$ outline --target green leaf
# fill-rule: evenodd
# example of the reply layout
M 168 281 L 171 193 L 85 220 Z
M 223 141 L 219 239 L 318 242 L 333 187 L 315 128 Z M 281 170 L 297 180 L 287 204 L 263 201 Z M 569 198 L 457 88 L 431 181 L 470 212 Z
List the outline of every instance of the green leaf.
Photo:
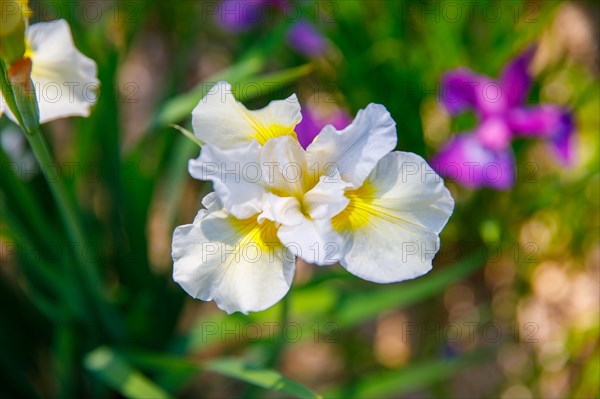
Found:
M 402 283 L 403 287 L 396 285 L 378 288 L 370 291 L 353 294 L 341 303 L 336 313 L 338 323 L 344 327 L 352 326 L 377 315 L 381 312 L 391 308 L 405 307 L 426 298 L 441 293 L 443 289 L 473 272 L 481 266 L 485 259 L 485 253 L 477 252 L 452 267 L 448 266 L 439 271 L 410 282 Z
M 201 364 L 185 359 L 158 353 L 135 351 L 128 351 L 124 353 L 131 362 L 141 368 L 165 374 L 171 374 L 190 375 L 190 372 L 210 371 L 267 389 L 287 394 L 299 398 L 322 398 L 312 390 L 283 376 L 275 370 L 261 368 L 250 366 L 243 361 L 231 358 L 221 358 Z
M 157 114 L 151 125 L 157 127 L 166 126 L 187 118 L 193 109 L 204 96 L 210 88 L 208 83 L 215 83 L 221 80 L 233 81 L 252 76 L 261 70 L 264 64 L 262 57 L 250 57 L 245 60 L 214 75 L 199 84 L 190 91 L 167 101 Z
M 256 77 L 255 73 L 262 68 L 262 60 L 260 63 L 255 57 L 248 60 L 209 78 L 190 91 L 174 98 L 167 102 L 159 112 L 153 123 L 154 126 L 166 126 L 187 118 L 198 103 L 213 85 L 219 81 L 226 80 L 234 85 L 236 84 L 253 83 L 236 99 L 243 101 L 259 96 L 264 93 L 293 82 L 301 77 L 306 75 L 312 71 L 312 67 L 308 64 Z
M 207 369 L 216 373 L 247 382 L 260 387 L 279 392 L 291 395 L 298 398 L 321 398 L 321 396 L 307 388 L 285 377 L 273 370 L 254 368 L 236 359 L 219 359 L 209 363 Z
M 395 397 L 413 389 L 424 387 L 437 383 L 460 371 L 476 364 L 486 359 L 489 353 L 483 353 L 467 354 L 457 358 L 451 359 L 437 358 L 409 364 L 402 369 L 378 372 L 360 379 L 355 385 L 348 389 L 334 389 L 326 393 L 326 397 L 378 398 Z
M 312 72 L 313 68 L 312 64 L 306 64 L 299 66 L 271 73 L 256 77 L 241 80 L 240 82 L 242 86 L 246 84 L 248 85 L 242 93 L 235 93 L 237 100 L 244 101 L 252 99 L 273 91 L 279 87 L 287 85 Z
M 146 377 L 139 371 L 131 366 L 120 356 L 110 348 L 102 346 L 87 354 L 84 360 L 84 365 L 87 370 L 107 385 L 111 387 L 127 398 L 136 399 L 167 399 L 172 397 L 165 391 Z

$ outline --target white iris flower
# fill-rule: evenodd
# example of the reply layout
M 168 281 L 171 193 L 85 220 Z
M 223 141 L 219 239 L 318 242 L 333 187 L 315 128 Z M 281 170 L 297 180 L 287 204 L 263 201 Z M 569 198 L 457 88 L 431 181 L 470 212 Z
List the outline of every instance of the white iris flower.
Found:
M 68 23 L 64 20 L 37 23 L 28 27 L 26 33 L 26 49 L 25 58 L 30 58 L 32 67 L 31 76 L 39 107 L 40 123 L 71 116 L 89 116 L 91 106 L 96 103 L 99 84 L 97 77 L 97 68 L 95 62 L 78 51 L 74 44 Z M 4 112 L 14 121 L 14 116 L 0 96 L 0 115 Z
M 397 139 L 394 121 L 383 105 L 372 104 L 359 112 L 351 125 L 340 131 L 327 125 L 305 151 L 299 144 L 293 127 L 301 120 L 299 105 L 295 96 L 271 103 L 263 110 L 249 111 L 232 96 L 230 85 L 220 81 L 193 110 L 193 125 L 196 136 L 205 144 L 198 159 L 189 161 L 189 172 L 194 178 L 213 181 L 214 191 L 203 202 L 207 209 L 200 211 L 193 224 L 177 227 L 173 240 L 174 278 L 191 296 L 205 300 L 214 300 L 226 312 L 263 310 L 273 305 L 285 295 L 291 284 L 296 256 L 316 265 L 340 264 L 352 273 L 367 280 L 383 283 L 401 281 L 422 275 L 431 269 L 431 262 L 439 246 L 439 234 L 452 212 L 454 202 L 440 177 L 417 155 L 394 151 Z

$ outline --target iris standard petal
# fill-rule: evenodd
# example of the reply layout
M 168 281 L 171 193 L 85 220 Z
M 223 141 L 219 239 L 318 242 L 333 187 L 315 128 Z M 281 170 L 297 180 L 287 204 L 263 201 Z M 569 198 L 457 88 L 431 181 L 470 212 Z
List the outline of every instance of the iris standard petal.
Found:
M 241 220 L 232 217 L 223 210 L 209 211 L 201 210 L 192 224 L 177 227 L 174 233 L 172 247 L 172 255 L 174 262 L 173 278 L 189 295 L 205 301 L 214 300 L 218 307 L 229 313 L 238 311 L 244 313 L 260 311 L 269 308 L 280 300 L 288 291 L 292 283 L 295 266 L 295 258 L 281 243 L 277 238 L 275 225 L 272 221 L 257 222 L 256 218 Z
M 284 100 L 273 101 L 263 109 L 257 110 L 249 110 L 234 98 L 230 84 L 226 82 L 219 82 L 211 89 L 195 108 L 192 113 L 192 124 L 195 135 L 203 142 L 222 148 L 234 148 L 254 140 L 262 145 L 272 138 L 289 135 L 295 137 L 294 127 L 301 121 L 300 107 L 295 94 Z
M 457 182 L 462 185 L 469 187 L 477 187 L 486 186 L 498 189 L 508 189 L 514 184 L 515 176 L 515 166 L 514 155 L 510 147 L 500 151 L 494 151 L 485 147 L 474 134 L 462 134 L 452 138 L 431 161 L 431 165 L 436 172 Z
M 349 205 L 332 220 L 333 229 L 343 236 L 345 244 L 341 249 L 340 263 L 350 272 L 364 279 L 380 283 L 388 283 L 414 278 L 424 274 L 431 269 L 431 262 L 439 247 L 439 233 L 445 225 L 453 210 L 454 202 L 449 192 L 444 186 L 443 179 L 434 172 L 424 159 L 412 153 L 392 152 L 382 159 L 360 188 L 347 191 L 346 194 L 350 201 Z
M 334 168 L 329 175 L 321 176 L 318 183 L 306 193 L 298 204 L 300 213 L 303 217 L 301 223 L 288 223 L 284 220 L 278 232 L 278 237 L 294 254 L 309 263 L 320 265 L 326 265 L 336 263 L 339 259 L 340 253 L 343 243 L 343 237 L 332 229 L 331 218 L 343 211 L 349 203 L 349 199 L 344 194 L 345 189 L 352 186 L 340 178 L 339 173 Z
M 376 165 L 378 161 L 395 148 L 397 141 L 395 123 L 391 116 L 384 106 L 377 104 L 371 104 L 365 109 L 359 111 L 352 124 L 340 131 L 329 125 L 320 132 L 318 137 L 307 149 L 306 159 L 310 170 L 318 170 L 322 175 L 333 166 L 339 171 L 343 180 L 359 187 Z
M 279 227 L 277 235 L 283 244 L 295 255 L 312 264 L 323 265 L 335 263 L 339 260 L 338 256 L 342 245 L 342 237 L 332 230 L 331 218 L 340 212 L 348 205 L 349 201 L 344 194 L 344 190 L 351 185 L 341 179 L 338 172 L 334 168 L 329 175 L 321 176 L 317 184 L 306 193 L 302 193 L 298 196 L 290 196 L 282 197 L 269 192 L 263 198 L 263 212 L 259 215 L 259 219 L 266 218 L 277 223 Z

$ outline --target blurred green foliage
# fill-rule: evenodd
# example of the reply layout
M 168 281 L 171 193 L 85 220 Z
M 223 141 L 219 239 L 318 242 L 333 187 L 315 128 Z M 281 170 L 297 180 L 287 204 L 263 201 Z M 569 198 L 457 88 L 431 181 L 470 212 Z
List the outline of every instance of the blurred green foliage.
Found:
M 378 329 L 387 316 L 401 314 L 440 333 L 449 322 L 446 300 L 451 287 L 468 287 L 475 297 L 473 309 L 480 323 L 495 322 L 505 326 L 519 320 L 520 306 L 536 295 L 534 278 L 544 260 L 558 262 L 568 275 L 586 273 L 597 249 L 599 221 L 598 79 L 596 74 L 562 54 L 539 73 L 531 100 L 545 99 L 544 87 L 559 80 L 570 93 L 565 104 L 574 108 L 582 151 L 577 167 L 562 171 L 535 142 L 516 142 L 519 175 L 517 186 L 509 192 L 467 190 L 448 183 L 457 201 L 456 211 L 442 236 L 442 249 L 430 274 L 414 281 L 382 286 L 358 280 L 337 267 L 314 269 L 293 287 L 288 303 L 251 316 L 223 314 L 211 304 L 194 303 L 172 282 L 170 261 L 150 256 L 160 239 L 168 248 L 173 227 L 191 221 L 208 186 L 187 176 L 187 160 L 198 155 L 198 147 L 168 125 L 189 123 L 190 112 L 212 83 L 223 78 L 239 88 L 237 97 L 255 107 L 297 91 L 301 101 L 308 101 L 307 93 L 322 92 L 353 113 L 371 102 L 385 104 L 398 124 L 398 149 L 431 156 L 439 146 L 441 138 L 427 134 L 428 104 L 435 103 L 439 77 L 445 71 L 462 65 L 493 76 L 528 44 L 545 37 L 562 5 L 557 2 L 476 2 L 475 13 L 454 18 L 440 1 L 341 1 L 297 3 L 306 17 L 315 21 L 332 45 L 327 55 L 309 61 L 290 50 L 284 39 L 292 20 L 279 17 L 237 35 L 223 32 L 208 13 L 215 2 L 169 1 L 80 2 L 50 0 L 31 2 L 35 20 L 67 18 L 79 49 L 97 62 L 102 89 L 91 118 L 62 121 L 41 127 L 59 166 L 58 178 L 63 181 L 83 227 L 83 241 L 74 242 L 41 173 L 23 173 L 1 149 L 0 232 L 2 270 L 0 285 L 1 398 L 214 397 L 228 395 L 235 397 L 396 397 L 417 391 L 438 399 L 455 395 L 453 384 L 474 368 L 496 367 L 497 354 L 515 343 L 506 337 L 494 344 L 453 345 L 443 338 L 412 341 L 408 360 L 391 365 L 380 360 L 374 347 Z M 567 381 L 563 394 L 569 397 L 598 397 L 598 319 L 583 327 L 561 320 Z M 157 85 L 150 101 L 131 102 L 120 74 L 142 52 L 151 61 L 158 50 L 159 55 L 147 85 Z M 520 381 L 533 397 L 544 396 L 544 378 L 550 379 L 537 346 L 522 343 L 534 364 Z M 336 370 L 322 381 L 291 367 L 311 345 L 327 355 L 319 361 Z M 508 377 L 486 379 L 485 374 L 473 392 L 496 397 L 511 384 Z M 239 337 L 240 328 L 277 322 L 274 336 Z M 142 102 L 150 106 L 135 138 L 125 126 Z M 489 274 L 500 265 L 515 275 L 507 288 L 498 289 Z M 469 116 L 453 120 L 444 135 L 468 129 L 474 122 Z M 296 323 L 302 333 L 297 340 L 281 334 L 282 323 Z M 497 310 L 498 292 L 513 296 L 508 315 Z M 79 169 L 92 165 L 93 172 L 67 174 L 69 164 Z M 504 14 L 495 19 L 481 11 L 499 8 Z M 97 4 L 100 15 L 90 18 L 91 9 L 85 3 Z M 238 337 L 223 336 L 223 331 L 238 331 Z M 0 126 L 7 129 L 11 123 L 3 117 Z

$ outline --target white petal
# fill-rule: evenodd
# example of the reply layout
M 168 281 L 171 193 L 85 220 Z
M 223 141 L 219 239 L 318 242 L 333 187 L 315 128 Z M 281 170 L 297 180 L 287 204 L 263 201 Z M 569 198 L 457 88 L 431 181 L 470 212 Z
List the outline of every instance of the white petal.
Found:
M 261 153 L 261 165 L 263 169 L 263 179 L 270 189 L 281 196 L 294 196 L 300 198 L 304 193 L 306 188 L 310 183 L 308 180 L 310 177 L 307 171 L 306 164 L 305 152 L 296 139 L 290 136 L 285 136 L 269 140 L 263 147 Z
M 243 219 L 247 218 L 261 211 L 261 200 L 264 190 L 261 185 L 262 177 L 262 171 L 259 163 L 260 147 L 255 140 L 240 147 L 233 149 L 223 149 L 207 144 L 202 147 L 200 157 L 189 161 L 188 168 L 190 175 L 196 179 L 212 181 L 217 195 L 224 205 L 228 212 L 237 217 Z
M 280 226 L 277 234 L 282 243 L 296 256 L 309 263 L 320 265 L 330 265 L 338 262 L 341 256 L 341 251 L 343 237 L 332 230 L 330 220 L 326 219 L 318 220 L 312 220 L 305 218 L 301 224 L 290 226 Z
M 359 111 L 352 124 L 339 132 L 331 125 L 326 126 L 319 134 L 316 139 L 307 149 L 307 163 L 311 169 L 317 168 L 322 171 L 327 170 L 332 164 L 336 167 L 345 181 L 352 183 L 355 187 L 359 187 L 376 165 L 378 161 L 395 148 L 397 141 L 395 123 L 384 106 L 377 104 L 371 104 L 365 109 Z
M 297 198 L 293 197 L 280 197 L 271 193 L 267 193 L 263 198 L 263 212 L 258 217 L 259 222 L 266 219 L 285 225 L 292 226 L 297 225 L 304 222 L 305 217 L 301 211 L 301 205 Z
M 438 235 L 446 223 L 453 210 L 454 201 L 440 178 L 421 157 L 411 153 L 393 152 L 382 159 L 360 189 L 355 191 L 356 199 L 351 198 L 349 206 L 332 221 L 334 228 L 344 236 L 347 244 L 342 248 L 343 256 L 340 262 L 348 271 L 364 279 L 381 283 L 395 282 L 418 277 L 431 269 L 431 262 L 439 248 L 439 240 Z
M 316 219 L 328 219 L 340 213 L 349 204 L 349 199 L 344 194 L 345 189 L 350 187 L 350 184 L 342 180 L 338 171 L 334 168 L 329 175 L 321 176 L 318 183 L 309 191 L 304 196 L 304 203 L 311 218 Z
M 57 21 L 37 23 L 30 26 L 27 31 L 27 40 L 31 51 L 32 71 L 31 75 L 39 105 L 40 119 L 41 124 L 59 118 L 73 116 L 88 116 L 92 105 L 96 103 L 99 84 L 97 77 L 97 68 L 95 62 L 78 51 L 74 44 L 68 24 L 63 20 L 55 20 Z
M 301 121 L 300 107 L 295 94 L 284 100 L 272 101 L 266 108 L 250 111 L 233 97 L 230 84 L 226 82 L 219 82 L 209 91 L 192 112 L 192 123 L 195 135 L 204 142 L 223 148 L 234 148 L 255 139 L 262 145 L 269 139 L 276 137 L 287 135 L 295 136 L 294 127 Z
M 271 222 L 257 224 L 256 219 L 238 220 L 223 211 L 208 212 L 202 209 L 193 224 L 177 227 L 173 235 L 172 255 L 174 262 L 173 278 L 189 295 L 202 300 L 214 300 L 219 307 L 229 313 L 239 311 L 243 313 L 261 311 L 277 303 L 287 292 L 292 283 L 295 266 L 295 260 L 292 254 L 283 247 L 275 235 L 275 225 Z
M 444 181 L 427 163 L 423 158 L 413 153 L 396 151 L 389 154 L 381 160 L 369 178 L 369 180 L 376 189 L 378 198 L 376 202 L 379 207 L 391 211 L 396 216 L 406 221 L 439 234 L 447 222 L 454 208 L 454 200 L 444 185 Z
M 384 219 L 379 219 L 373 228 L 360 230 L 351 235 L 345 235 L 346 245 L 342 250 L 343 258 L 339 261 L 349 272 L 366 280 L 381 283 L 391 283 L 416 278 L 428 272 L 432 267 L 432 260 L 439 248 L 439 240 L 437 235 L 431 231 L 417 229 L 413 226 L 400 224 L 396 222 Z
M 210 192 L 201 200 L 202 204 L 209 212 L 223 209 L 224 207 L 218 196 L 215 192 Z

